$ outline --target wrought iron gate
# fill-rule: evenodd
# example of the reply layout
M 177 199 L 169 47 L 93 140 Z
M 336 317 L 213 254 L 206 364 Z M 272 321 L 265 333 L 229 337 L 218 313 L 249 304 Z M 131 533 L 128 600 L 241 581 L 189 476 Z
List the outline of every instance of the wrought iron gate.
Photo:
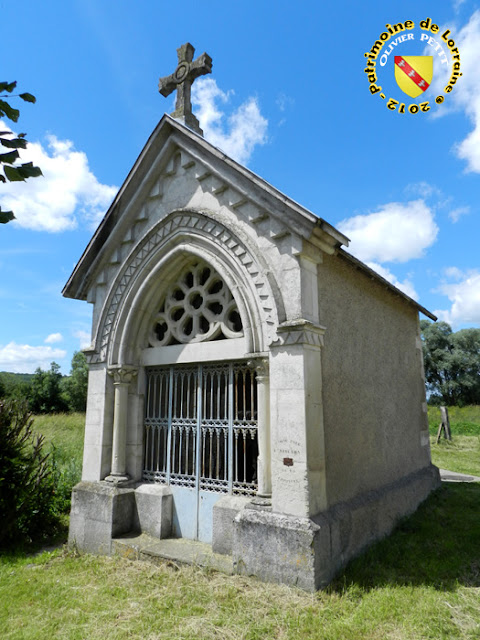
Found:
M 254 495 L 257 488 L 257 393 L 255 371 L 244 362 L 226 364 L 204 364 L 189 366 L 173 366 L 147 369 L 147 384 L 144 447 L 144 481 L 160 483 L 189 488 L 198 492 L 232 493 L 239 495 Z

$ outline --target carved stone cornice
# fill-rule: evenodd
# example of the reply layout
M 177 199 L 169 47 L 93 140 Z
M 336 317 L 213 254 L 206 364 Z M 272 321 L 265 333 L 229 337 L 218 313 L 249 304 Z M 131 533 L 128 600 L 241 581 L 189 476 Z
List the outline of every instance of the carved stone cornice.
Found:
M 82 350 L 86 358 L 87 364 L 89 365 L 95 362 L 97 353 L 94 345 L 90 345 Z
M 108 368 L 108 374 L 114 378 L 114 385 L 129 385 L 132 381 L 138 374 L 138 368 L 128 365 L 118 365 Z
M 321 348 L 324 344 L 324 339 L 325 327 L 313 323 L 304 319 L 299 319 L 291 321 L 285 322 L 279 325 L 277 329 L 277 339 L 272 342 L 271 348 L 299 345 L 307 345 L 312 347 Z

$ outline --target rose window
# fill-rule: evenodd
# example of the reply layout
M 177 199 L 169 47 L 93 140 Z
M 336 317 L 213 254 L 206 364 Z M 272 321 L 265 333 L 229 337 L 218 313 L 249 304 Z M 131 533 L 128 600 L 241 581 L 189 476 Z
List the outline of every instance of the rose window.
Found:
M 202 261 L 187 268 L 175 284 L 168 289 L 154 319 L 149 336 L 149 345 L 155 347 L 184 343 L 243 337 L 243 327 L 237 305 L 229 289 L 221 277 L 212 267 Z

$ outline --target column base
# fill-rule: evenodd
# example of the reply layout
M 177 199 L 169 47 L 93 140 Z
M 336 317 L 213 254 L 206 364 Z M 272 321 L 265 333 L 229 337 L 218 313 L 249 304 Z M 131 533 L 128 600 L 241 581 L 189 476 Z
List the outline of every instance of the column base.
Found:
M 111 474 L 106 477 L 104 481 L 114 485 L 114 486 L 118 486 L 127 484 L 129 483 L 131 479 L 130 478 L 127 474 L 123 475 L 119 474 Z
M 265 511 L 271 511 L 272 507 L 272 499 L 271 495 L 257 495 L 249 503 L 246 508 Z

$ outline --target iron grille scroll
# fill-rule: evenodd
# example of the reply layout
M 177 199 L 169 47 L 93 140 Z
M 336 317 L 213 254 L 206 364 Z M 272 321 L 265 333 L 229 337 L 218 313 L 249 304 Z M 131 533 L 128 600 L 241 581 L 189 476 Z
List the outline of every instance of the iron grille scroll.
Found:
M 143 481 L 182 486 L 220 493 L 231 493 L 239 495 L 255 495 L 257 488 L 257 393 L 255 371 L 244 363 L 187 366 L 173 366 L 147 369 L 147 382 Z

